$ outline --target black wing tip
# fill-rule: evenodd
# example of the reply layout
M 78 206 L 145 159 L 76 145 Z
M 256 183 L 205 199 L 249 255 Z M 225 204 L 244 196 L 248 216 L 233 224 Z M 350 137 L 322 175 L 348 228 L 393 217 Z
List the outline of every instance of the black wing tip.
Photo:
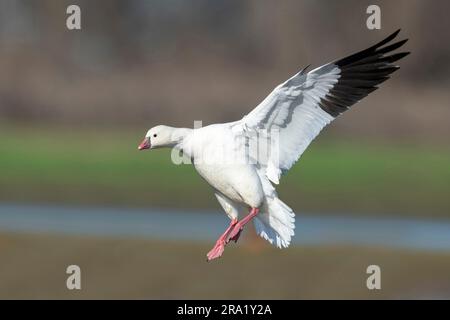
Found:
M 379 43 L 386 43 L 391 41 L 397 37 L 401 30 L 402 29 L 399 29 L 397 30 L 388 36 L 383 40 Z
M 408 42 L 410 40 L 407 38 L 402 40 L 401 40 L 395 43 L 397 45 L 400 47 L 401 46 Z
M 412 52 L 399 52 L 401 53 L 396 53 L 390 56 L 388 56 L 389 60 L 389 63 L 392 63 L 397 61 L 409 55 Z
M 391 45 L 394 46 L 394 45 L 397 46 L 397 48 L 399 48 L 405 44 L 409 41 L 409 38 L 408 38 L 401 40 Z
M 301 75 L 305 74 L 307 70 L 311 65 L 312 64 L 310 64 L 306 66 L 299 71 L 300 76 Z
M 399 29 L 397 30 L 382 40 L 376 44 L 364 51 L 373 51 L 386 44 L 390 42 L 395 39 L 398 35 L 400 33 L 401 29 Z
M 389 79 L 391 74 L 401 68 L 393 63 L 399 60 L 410 54 L 412 52 L 400 52 L 396 53 L 395 51 L 404 45 L 410 39 L 406 39 L 390 43 L 400 32 L 400 28 L 393 33 L 379 43 L 364 50 L 334 62 L 333 64 L 339 67 L 341 76 L 337 82 L 324 98 L 322 98 L 319 104 L 322 110 L 335 117 L 344 112 L 352 105 L 358 102 L 372 92 L 379 88 L 379 85 Z
M 400 28 L 398 29 L 391 34 L 384 40 L 382 41 L 386 41 L 389 42 L 394 39 L 398 36 L 402 29 Z M 388 39 L 390 40 L 387 40 Z
M 391 35 L 394 39 L 401 31 L 401 28 L 398 29 L 391 34 Z
M 384 55 L 398 49 L 404 45 L 410 39 L 404 39 L 394 43 L 388 44 L 397 37 L 401 30 L 400 28 L 393 33 L 378 43 L 366 49 L 353 54 L 341 59 L 334 62 L 334 64 L 340 67 L 344 67 L 353 64 L 359 64 L 363 60 L 374 58 L 376 59 L 378 54 L 378 58 L 385 57 Z

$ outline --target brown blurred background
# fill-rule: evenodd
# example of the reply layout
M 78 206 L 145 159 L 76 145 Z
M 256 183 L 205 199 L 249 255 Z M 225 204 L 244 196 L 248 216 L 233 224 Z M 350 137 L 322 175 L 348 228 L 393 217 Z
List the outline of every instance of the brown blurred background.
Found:
M 375 1 L 382 7 L 382 30 L 370 32 L 366 27 L 366 7 L 374 1 L 220 1 L 214 2 L 198 0 L 190 1 L 110 1 L 102 4 L 90 1 L 77 1 L 82 9 L 82 31 L 70 31 L 65 28 L 65 9 L 70 1 L 5 1 L 0 1 L 0 71 L 1 97 L 0 114 L 3 121 L 32 121 L 40 123 L 62 123 L 98 125 L 151 125 L 157 122 L 192 126 L 192 119 L 202 120 L 206 123 L 231 121 L 239 118 L 254 107 L 279 83 L 307 64 L 316 66 L 366 47 L 399 28 L 403 28 L 401 36 L 411 38 L 408 47 L 414 53 L 400 64 L 404 67 L 384 89 L 384 94 L 376 94 L 365 102 L 366 107 L 349 114 L 330 129 L 333 135 L 361 135 L 399 139 L 434 140 L 446 141 L 449 134 L 449 95 L 446 89 L 449 84 L 450 46 L 445 36 L 450 23 L 446 17 L 448 6 L 447 1 Z

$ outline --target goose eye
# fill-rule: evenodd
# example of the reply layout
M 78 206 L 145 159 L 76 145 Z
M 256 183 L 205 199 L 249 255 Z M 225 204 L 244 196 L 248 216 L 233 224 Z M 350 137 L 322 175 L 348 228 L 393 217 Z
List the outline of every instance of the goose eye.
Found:
M 156 138 L 157 136 L 157 134 L 155 134 L 152 136 Z

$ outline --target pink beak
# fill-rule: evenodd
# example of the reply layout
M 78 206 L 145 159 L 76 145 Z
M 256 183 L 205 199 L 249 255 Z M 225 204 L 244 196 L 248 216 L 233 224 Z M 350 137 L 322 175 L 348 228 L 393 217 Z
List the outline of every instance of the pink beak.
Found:
M 151 145 L 150 143 L 150 139 L 149 138 L 145 138 L 138 147 L 138 150 L 141 150 L 150 149 Z

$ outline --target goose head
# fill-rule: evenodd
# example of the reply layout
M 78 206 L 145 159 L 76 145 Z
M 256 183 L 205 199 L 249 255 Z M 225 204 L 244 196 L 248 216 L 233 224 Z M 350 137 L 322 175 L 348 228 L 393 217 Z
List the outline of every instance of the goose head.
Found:
M 142 150 L 158 148 L 167 147 L 172 147 L 175 141 L 173 140 L 174 128 L 168 126 L 162 125 L 158 125 L 148 130 L 146 134 L 144 139 L 138 147 L 138 150 Z

